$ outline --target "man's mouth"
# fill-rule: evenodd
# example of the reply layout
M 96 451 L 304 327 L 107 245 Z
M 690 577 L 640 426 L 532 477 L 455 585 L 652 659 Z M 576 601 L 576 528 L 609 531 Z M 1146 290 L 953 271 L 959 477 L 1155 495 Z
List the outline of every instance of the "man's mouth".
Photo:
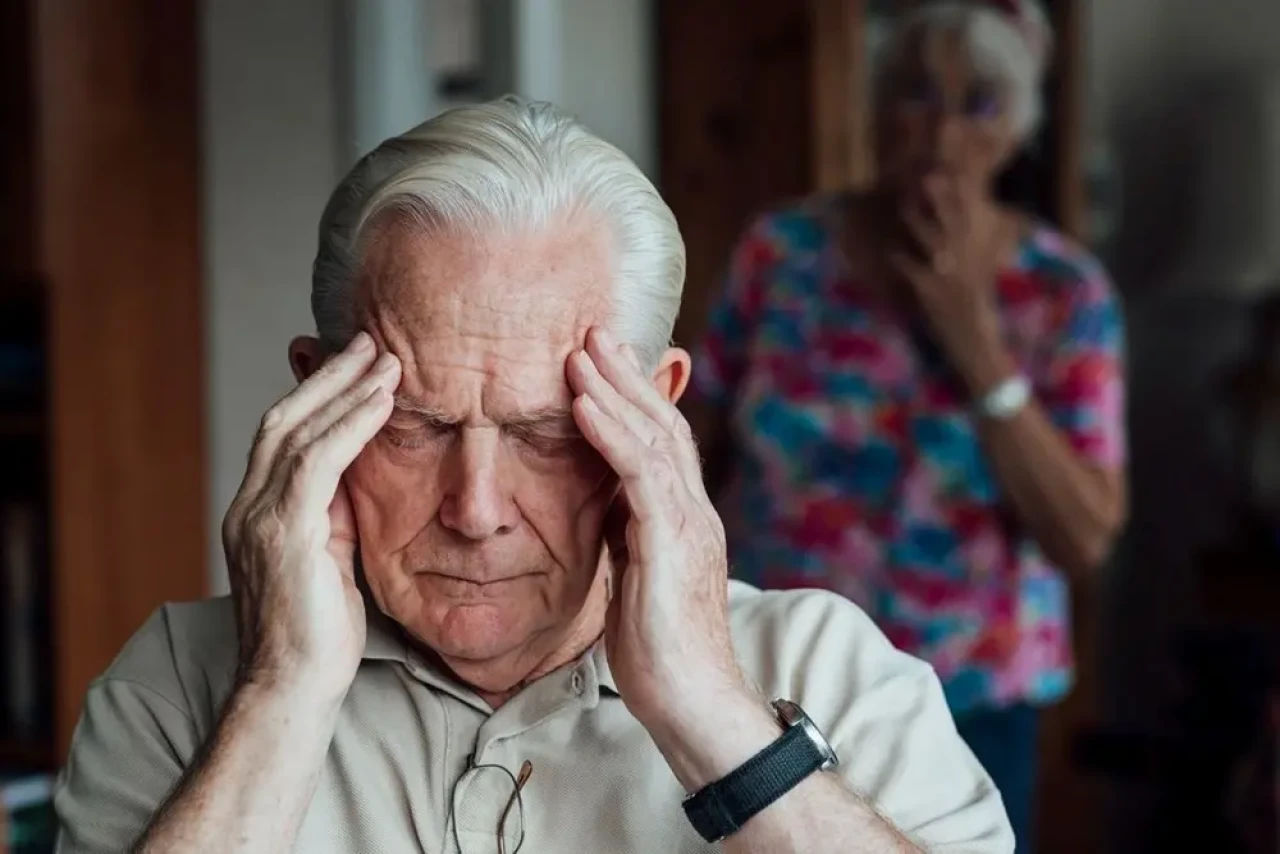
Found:
M 476 579 L 436 572 L 429 571 L 419 574 L 419 578 L 423 580 L 436 591 L 450 597 L 467 598 L 490 598 L 507 594 L 530 577 L 524 574 L 492 579 Z

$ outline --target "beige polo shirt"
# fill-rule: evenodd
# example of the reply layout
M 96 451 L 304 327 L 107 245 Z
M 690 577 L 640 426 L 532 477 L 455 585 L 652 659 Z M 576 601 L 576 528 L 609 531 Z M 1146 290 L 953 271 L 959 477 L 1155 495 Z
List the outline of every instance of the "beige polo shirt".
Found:
M 572 665 L 535 682 L 495 711 L 473 693 L 430 667 L 378 618 L 371 621 L 365 656 L 341 712 L 321 779 L 294 850 L 306 854 L 436 852 L 495 853 L 501 814 L 512 803 L 503 827 L 509 853 L 524 834 L 520 854 L 606 854 L 610 852 L 704 852 L 718 850 L 695 834 L 680 808 L 685 794 L 641 725 L 625 710 L 599 646 Z M 934 852 L 1012 852 L 1012 835 L 998 792 L 957 734 L 936 677 L 927 665 L 895 650 L 857 606 L 825 592 L 765 592 L 734 582 L 730 602 L 733 634 L 744 668 L 768 694 L 800 703 L 832 742 L 842 762 L 836 771 L 899 826 Z M 61 854 L 126 851 L 208 738 L 234 681 L 237 647 L 231 604 L 226 598 L 164 606 L 152 616 L 90 691 L 56 795 Z M 533 767 L 517 802 L 512 801 L 515 777 L 525 761 Z

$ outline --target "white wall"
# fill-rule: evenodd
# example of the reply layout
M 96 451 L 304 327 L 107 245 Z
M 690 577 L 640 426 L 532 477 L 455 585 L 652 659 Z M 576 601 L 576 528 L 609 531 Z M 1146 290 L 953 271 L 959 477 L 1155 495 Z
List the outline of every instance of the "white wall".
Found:
M 293 385 L 284 354 L 290 337 L 313 331 L 308 302 L 316 224 L 329 192 L 356 154 L 368 144 L 368 127 L 400 130 L 425 117 L 434 87 L 403 84 L 369 92 L 368 88 L 422 59 L 405 50 L 404 26 L 427 26 L 428 69 L 462 66 L 477 53 L 475 19 L 479 4 L 498 0 L 220 0 L 203 4 L 204 208 L 209 415 L 211 583 L 215 591 L 225 590 L 225 569 L 220 540 L 220 521 L 241 480 L 250 442 L 261 414 Z M 521 70 L 511 85 L 519 93 L 556 100 L 651 171 L 656 164 L 649 0 L 513 0 L 504 25 L 518 28 L 511 40 Z M 382 57 L 387 66 L 350 70 L 351 57 Z M 363 28 L 338 23 L 356 10 L 365 16 Z M 378 51 L 377 39 L 392 39 L 394 50 Z M 362 88 L 369 94 L 354 104 Z
M 565 20 L 566 76 L 561 98 L 562 105 L 578 114 L 597 134 L 612 142 L 627 154 L 650 176 L 656 175 L 657 159 L 655 52 L 653 41 L 653 13 L 651 0 L 563 0 L 566 10 Z
M 1176 270 L 1178 248 L 1189 244 L 1196 235 L 1189 232 L 1196 227 L 1194 180 L 1200 173 L 1199 128 L 1212 84 L 1236 77 L 1251 80 L 1280 68 L 1275 46 L 1280 33 L 1280 1 L 1265 0 L 1091 0 L 1087 42 L 1090 52 L 1092 114 L 1096 126 L 1116 144 L 1124 175 L 1124 230 L 1114 258 L 1127 290 L 1136 291 L 1158 286 Z
M 226 589 L 220 537 L 220 521 L 242 478 L 248 446 L 263 411 L 292 386 L 285 353 L 290 336 L 310 331 L 309 270 L 315 247 L 315 222 L 339 171 L 337 115 L 333 90 L 335 77 L 332 0 L 220 0 L 203 4 L 204 184 L 204 238 L 208 359 L 211 580 L 214 590 Z
M 1092 0 L 1091 9 L 1092 24 L 1087 37 L 1093 57 L 1093 76 L 1095 96 L 1104 109 L 1114 109 L 1130 99 L 1150 94 L 1150 88 L 1168 88 L 1209 71 L 1253 68 L 1271 62 L 1280 28 L 1280 5 L 1271 0 L 1182 0 Z
M 627 153 L 649 176 L 656 174 L 657 148 L 652 0 L 515 0 L 515 88 L 518 93 L 552 101 L 576 114 L 595 132 Z
M 337 82 L 342 120 L 342 139 L 347 162 L 353 162 L 386 139 L 403 132 L 437 111 L 430 37 L 436 3 L 423 0 L 340 0 L 340 71 Z

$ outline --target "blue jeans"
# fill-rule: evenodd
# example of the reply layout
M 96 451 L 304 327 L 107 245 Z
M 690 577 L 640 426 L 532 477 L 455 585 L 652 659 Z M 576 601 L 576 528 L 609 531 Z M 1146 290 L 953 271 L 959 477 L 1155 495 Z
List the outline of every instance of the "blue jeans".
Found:
M 1033 825 L 1036 790 L 1039 721 L 1039 710 L 1025 703 L 1006 708 L 971 712 L 957 717 L 957 725 L 959 732 L 993 780 L 1001 794 L 1017 839 L 1016 854 L 1030 854 L 1033 850 Z

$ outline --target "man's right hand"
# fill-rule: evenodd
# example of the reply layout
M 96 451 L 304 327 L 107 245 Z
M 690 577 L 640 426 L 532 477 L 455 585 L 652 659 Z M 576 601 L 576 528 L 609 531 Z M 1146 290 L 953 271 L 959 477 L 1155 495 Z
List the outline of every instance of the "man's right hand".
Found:
M 400 362 L 388 352 L 378 356 L 372 338 L 360 331 L 345 350 L 331 358 L 265 414 L 252 449 L 245 478 L 223 522 L 223 536 L 240 636 L 240 684 L 304 694 L 313 699 L 341 701 L 354 676 L 365 643 L 365 611 L 354 577 L 356 534 L 352 511 L 341 476 L 385 423 L 392 410 L 392 393 L 400 381 Z
M 133 850 L 145 853 L 183 854 L 209 851 L 272 852 L 291 850 L 318 783 L 340 711 L 363 652 L 366 628 L 363 603 L 354 578 L 356 535 L 351 505 L 342 485 L 343 474 L 388 419 L 402 368 L 390 353 L 379 357 L 370 336 L 360 332 L 346 350 L 330 359 L 264 415 L 243 482 L 224 520 L 223 533 L 240 636 L 240 674 L 202 753 L 161 806 Z

